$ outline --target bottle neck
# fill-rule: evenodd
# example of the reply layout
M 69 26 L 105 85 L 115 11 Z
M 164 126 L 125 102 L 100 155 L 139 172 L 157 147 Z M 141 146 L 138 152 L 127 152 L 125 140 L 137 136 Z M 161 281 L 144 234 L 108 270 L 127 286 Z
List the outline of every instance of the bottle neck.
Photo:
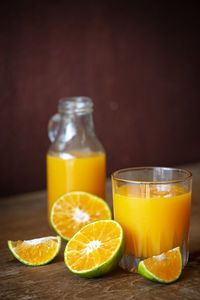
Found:
M 93 104 L 91 99 L 84 97 L 74 97 L 60 100 L 58 110 L 59 113 L 53 117 L 53 120 L 50 120 L 49 131 L 50 140 L 53 142 L 50 149 L 50 153 L 73 153 L 81 151 L 104 152 L 104 149 L 95 134 L 92 114 L 93 108 Z
M 60 123 L 60 127 L 58 132 L 57 141 L 64 142 L 68 142 L 72 139 L 76 139 L 81 141 L 81 143 L 82 143 L 90 137 L 91 137 L 95 136 L 94 129 L 92 114 L 91 112 L 89 113 L 64 113 L 60 114 L 61 118 Z
M 69 98 L 66 98 L 59 100 L 58 111 L 61 117 L 60 132 L 60 136 L 62 140 L 69 141 L 73 136 L 80 139 L 84 139 L 84 137 L 94 134 L 94 128 L 92 115 L 93 107 L 93 103 L 91 99 L 87 97 L 73 97 Z

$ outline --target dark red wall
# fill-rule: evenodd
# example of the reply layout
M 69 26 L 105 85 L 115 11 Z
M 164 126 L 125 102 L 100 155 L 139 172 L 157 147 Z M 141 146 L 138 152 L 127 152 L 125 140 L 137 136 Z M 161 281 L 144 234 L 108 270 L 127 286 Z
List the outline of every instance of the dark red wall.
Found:
M 200 66 L 199 13 L 193 2 L 184 6 L 182 2 L 164 5 L 163 1 L 158 4 L 138 5 L 120 1 L 1 1 L 0 8 L 0 127 L 1 132 L 0 141 L 1 174 L 0 195 L 37 190 L 45 187 L 45 157 L 49 144 L 47 137 L 47 125 L 49 118 L 57 111 L 57 102 L 61 97 L 79 95 L 89 96 L 94 100 L 95 106 L 94 116 L 97 134 L 104 145 L 108 156 L 108 174 L 119 168 L 140 165 L 171 165 L 200 160 L 200 79 L 199 70 Z

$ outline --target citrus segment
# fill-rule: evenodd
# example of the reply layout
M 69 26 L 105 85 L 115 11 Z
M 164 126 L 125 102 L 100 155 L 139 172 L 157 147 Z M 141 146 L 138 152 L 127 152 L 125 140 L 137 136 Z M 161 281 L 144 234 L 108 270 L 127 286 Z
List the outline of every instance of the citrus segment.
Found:
M 74 234 L 84 226 L 89 223 L 99 220 L 106 219 L 111 219 L 111 212 L 106 202 L 102 199 L 98 197 L 88 193 L 82 192 L 72 192 L 66 194 L 57 200 L 54 204 L 52 208 L 51 215 L 51 223 L 54 229 L 63 239 L 67 240 L 71 239 Z
M 163 253 L 157 256 L 154 256 L 145 260 L 140 262 L 138 268 L 138 272 L 146 278 L 155 281 L 163 283 L 170 283 L 175 281 L 180 277 L 182 270 L 182 260 L 180 251 L 180 247 L 178 247 Z
M 21 241 L 23 240 L 13 241 L 9 240 L 8 242 L 8 246 L 10 250 L 16 259 L 25 264 L 33 266 L 42 265 L 46 264 L 55 258 L 59 251 L 61 246 L 61 239 L 59 236 L 55 237 L 46 237 L 35 239 Z
M 81 276 L 90 278 L 99 276 L 105 274 L 109 272 L 115 268 L 119 262 L 124 252 L 125 244 L 124 235 L 123 231 L 121 227 L 116 221 L 110 220 L 101 220 L 89 224 L 84 227 L 72 237 L 72 238 L 68 243 L 65 250 L 64 256 L 65 264 L 72 272 Z

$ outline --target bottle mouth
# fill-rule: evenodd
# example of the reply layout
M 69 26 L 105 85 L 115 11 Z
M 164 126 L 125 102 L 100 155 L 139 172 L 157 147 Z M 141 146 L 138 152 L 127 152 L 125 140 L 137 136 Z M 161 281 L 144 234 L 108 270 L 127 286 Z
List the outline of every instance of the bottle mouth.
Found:
M 60 99 L 59 102 L 58 109 L 59 113 L 88 113 L 93 111 L 93 103 L 91 99 L 91 98 L 83 96 L 79 96 L 75 97 L 69 97 Z

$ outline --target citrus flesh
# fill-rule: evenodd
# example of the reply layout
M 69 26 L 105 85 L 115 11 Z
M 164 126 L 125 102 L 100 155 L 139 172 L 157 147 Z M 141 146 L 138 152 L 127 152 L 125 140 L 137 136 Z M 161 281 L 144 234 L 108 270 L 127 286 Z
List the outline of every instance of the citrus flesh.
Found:
M 171 283 L 175 281 L 180 277 L 182 270 L 182 260 L 181 256 L 180 247 L 178 247 L 173 249 L 156 256 L 146 259 L 140 262 L 138 268 L 138 272 L 147 279 L 163 283 Z
M 69 270 L 78 275 L 89 278 L 100 276 L 105 274 L 109 272 L 115 268 L 118 264 L 124 252 L 125 244 L 124 235 L 122 227 L 116 221 L 110 220 L 101 220 L 89 224 L 83 227 L 80 231 L 76 233 L 73 237 L 68 243 L 65 249 L 64 256 L 65 263 Z
M 58 253 L 60 249 L 61 245 L 61 240 L 60 236 L 56 236 L 54 237 L 48 236 L 50 237 L 45 237 L 36 239 L 28 240 L 8 241 L 8 246 L 11 252 L 14 256 L 17 259 L 21 262 L 28 265 L 33 266 L 43 265 L 53 260 Z
M 107 203 L 102 199 L 94 195 L 88 193 L 82 192 L 71 192 L 64 195 L 57 200 L 54 204 L 52 208 L 51 215 L 51 224 L 54 229 L 63 239 L 67 241 L 71 239 L 74 234 L 84 226 L 89 223 L 99 220 L 106 219 L 111 219 L 111 212 L 109 207 Z

